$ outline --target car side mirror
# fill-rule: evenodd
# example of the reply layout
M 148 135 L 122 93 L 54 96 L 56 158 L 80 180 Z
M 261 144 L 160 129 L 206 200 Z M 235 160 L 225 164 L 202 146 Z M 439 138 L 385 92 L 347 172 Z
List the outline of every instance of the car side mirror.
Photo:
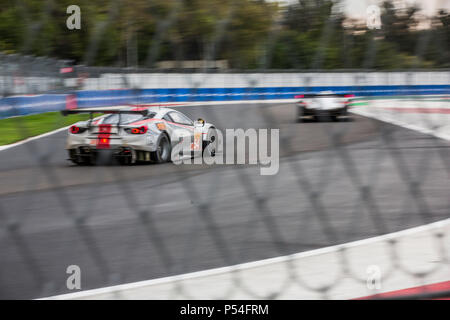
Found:
M 203 119 L 199 118 L 200 119 L 196 119 L 198 120 L 194 122 L 194 126 L 197 127 L 203 127 L 205 123 L 205 121 Z

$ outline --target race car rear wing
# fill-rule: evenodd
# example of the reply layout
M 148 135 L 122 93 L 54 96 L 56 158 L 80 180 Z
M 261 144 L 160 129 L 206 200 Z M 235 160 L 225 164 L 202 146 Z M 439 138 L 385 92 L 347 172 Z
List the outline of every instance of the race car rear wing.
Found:
M 99 108 L 97 109 L 91 108 L 87 109 L 74 109 L 62 110 L 61 113 L 64 117 L 71 114 L 90 113 L 91 115 L 95 113 L 112 114 L 140 114 L 144 116 L 146 116 L 149 114 L 149 110 L 145 109 L 141 110 L 129 110 L 111 109 Z
M 356 96 L 354 94 L 342 93 L 308 93 L 306 94 L 298 95 L 294 96 L 295 99 L 306 98 L 313 98 L 330 97 L 334 97 L 351 98 Z
M 97 113 L 108 114 L 118 114 L 119 118 L 117 123 L 117 127 L 120 127 L 121 123 L 121 119 L 120 115 L 123 114 L 140 114 L 145 117 L 149 115 L 150 114 L 149 110 L 145 109 L 139 110 L 128 110 L 114 109 L 96 108 L 98 109 L 92 108 L 88 108 L 90 109 L 74 109 L 62 110 L 61 113 L 64 117 L 65 116 L 72 114 L 88 113 L 90 114 L 90 118 L 88 122 L 88 127 L 90 128 L 92 124 L 93 118 L 93 114 Z

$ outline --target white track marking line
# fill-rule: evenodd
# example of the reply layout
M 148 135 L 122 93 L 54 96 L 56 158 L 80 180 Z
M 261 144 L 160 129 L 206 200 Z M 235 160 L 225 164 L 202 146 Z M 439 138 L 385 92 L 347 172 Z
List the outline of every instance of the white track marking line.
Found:
M 408 124 L 402 121 L 394 119 L 386 115 L 376 114 L 359 109 L 355 109 L 348 112 L 366 117 L 392 124 L 405 128 L 429 135 L 432 135 L 439 138 L 450 141 L 450 135 L 437 133 L 434 130 L 425 128 L 418 125 Z
M 297 259 L 336 252 L 340 250 L 378 242 L 391 240 L 395 238 L 418 233 L 424 231 L 430 231 L 450 225 L 450 218 L 428 224 L 374 237 L 341 244 L 294 254 L 261 260 L 241 264 L 205 270 L 161 278 L 153 279 L 136 282 L 101 288 L 54 296 L 39 299 L 37 300 L 54 299 L 71 299 L 84 298 L 91 296 L 102 294 L 108 294 L 122 290 L 126 290 L 144 287 L 154 285 L 211 276 L 241 270 L 259 267 L 277 263 L 286 262 Z
M 262 100 L 224 101 L 202 102 L 189 102 L 181 105 L 175 104 L 177 105 L 152 104 L 151 107 L 159 107 L 157 106 L 166 107 L 170 107 L 175 108 L 179 107 L 196 106 L 206 106 L 228 104 L 238 104 L 245 103 L 243 104 L 256 103 L 254 104 L 263 103 L 277 103 L 286 102 L 288 103 L 298 101 L 294 99 L 280 99 L 278 100 Z M 49 136 L 64 130 L 67 130 L 70 126 L 65 127 L 61 128 L 39 135 L 22 140 L 11 144 L 0 146 L 0 152 L 14 147 L 19 146 L 31 141 Z M 130 105 L 126 105 L 122 106 L 102 107 L 82 108 L 86 110 L 92 109 L 97 110 L 102 108 L 106 108 L 110 109 L 113 108 L 117 108 L 130 107 Z
M 46 133 L 28 138 L 15 143 L 6 145 L 0 146 L 0 151 L 3 151 L 14 147 L 19 146 L 31 141 L 49 136 L 62 131 L 65 130 L 66 130 L 71 126 L 66 126 Z

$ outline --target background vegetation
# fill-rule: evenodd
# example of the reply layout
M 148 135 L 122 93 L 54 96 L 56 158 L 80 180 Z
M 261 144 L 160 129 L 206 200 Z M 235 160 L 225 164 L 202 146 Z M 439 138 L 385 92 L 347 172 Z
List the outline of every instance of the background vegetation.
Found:
M 50 1 L 34 0 L 0 0 L 0 52 L 15 53 L 69 59 L 81 64 L 103 66 L 128 66 L 153 67 L 157 61 L 170 60 L 212 60 L 227 59 L 231 68 L 251 69 L 260 68 L 296 68 L 309 69 L 362 68 L 366 67 L 384 69 L 418 67 L 450 67 L 450 14 L 444 10 L 437 11 L 428 21 L 430 27 L 423 28 L 423 15 L 417 6 L 397 11 L 391 1 L 385 1 L 382 5 L 382 30 L 367 30 L 364 21 L 352 21 L 336 8 L 331 0 L 301 0 L 287 7 L 280 7 L 277 3 L 260 0 L 57 0 Z M 66 8 L 73 3 L 81 7 L 81 30 L 68 30 L 66 26 Z

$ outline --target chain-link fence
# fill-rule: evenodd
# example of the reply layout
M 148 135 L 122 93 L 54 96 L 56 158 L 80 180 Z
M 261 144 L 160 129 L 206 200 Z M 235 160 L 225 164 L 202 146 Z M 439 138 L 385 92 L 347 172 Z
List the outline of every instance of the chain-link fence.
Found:
M 0 74 L 1 79 L 0 88 L 3 97 L 15 95 L 26 94 L 56 93 L 65 89 L 64 85 L 63 76 L 64 68 L 70 65 L 70 61 L 60 60 L 42 57 L 26 56 L 15 54 L 2 54 L 0 57 L 0 63 L 1 67 Z
M 15 117 L 1 120 L 21 140 L 32 136 L 36 126 L 45 124 L 52 133 L 16 146 L 0 146 L 0 233 L 1 241 L 0 298 L 38 298 L 81 291 L 75 298 L 190 298 L 254 299 L 357 298 L 389 292 L 394 298 L 413 293 L 412 298 L 449 297 L 449 256 L 449 93 L 448 50 L 442 41 L 448 33 L 448 14 L 426 17 L 419 12 L 421 28 L 414 25 L 406 35 L 390 28 L 395 11 L 403 18 L 416 13 L 380 4 L 380 29 L 348 18 L 347 1 L 300 1 L 287 7 L 264 1 L 137 1 L 132 4 L 125 0 L 107 2 L 100 7 L 80 1 L 81 29 L 66 31 L 73 44 L 39 36 L 53 28 L 65 29 L 68 3 L 56 1 L 16 1 L 26 25 L 21 51 L 27 55 L 35 45 L 72 49 L 74 61 L 15 55 L 0 56 L 3 100 L 15 95 L 45 94 L 45 100 L 31 103 L 45 104 L 58 95 L 62 96 L 49 111 L 73 108 L 125 105 L 171 107 L 194 119 L 203 118 L 225 134 L 226 129 L 256 130 L 258 140 L 246 139 L 245 163 L 100 165 L 78 166 L 68 162 L 65 148 L 67 119 L 60 116 L 45 120 L 46 113 L 37 118 Z M 300 101 L 305 95 L 325 91 L 352 94 L 345 117 L 337 118 L 332 115 L 299 119 Z M 225 135 L 222 150 L 217 150 L 217 160 L 238 149 Z M 393 43 L 397 38 L 415 46 L 411 52 L 397 51 Z M 262 164 L 263 149 L 273 156 L 279 148 L 279 157 Z M 275 175 L 261 175 L 261 168 L 278 165 Z M 22 100 L 6 103 L 16 116 Z M 84 294 L 84 290 L 123 285 L 127 285 Z M 402 60 L 401 71 L 384 71 Z M 436 1 L 436 9 L 448 7 L 448 3 Z M 266 140 L 259 134 L 268 128 Z

